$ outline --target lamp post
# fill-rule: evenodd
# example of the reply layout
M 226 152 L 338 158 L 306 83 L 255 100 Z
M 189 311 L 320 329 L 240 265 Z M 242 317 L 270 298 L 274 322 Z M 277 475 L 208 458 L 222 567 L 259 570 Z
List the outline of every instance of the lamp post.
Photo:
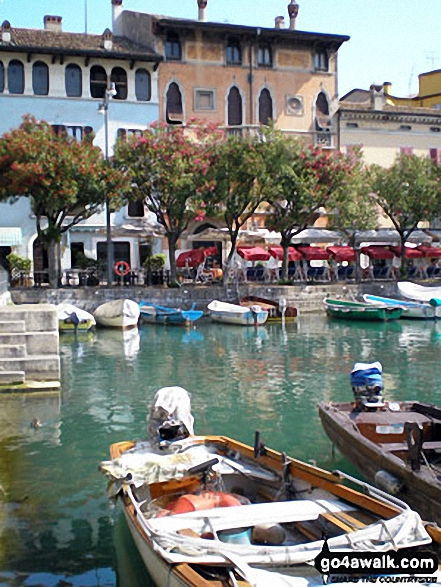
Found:
M 106 194 L 106 231 L 107 253 L 107 285 L 110 286 L 113 282 L 113 266 L 114 264 L 113 245 L 111 233 L 111 227 L 110 204 L 108 196 Z M 113 82 L 106 88 L 103 101 L 99 106 L 99 112 L 104 113 L 105 148 L 105 158 L 107 162 L 109 159 L 109 101 L 118 93 Z

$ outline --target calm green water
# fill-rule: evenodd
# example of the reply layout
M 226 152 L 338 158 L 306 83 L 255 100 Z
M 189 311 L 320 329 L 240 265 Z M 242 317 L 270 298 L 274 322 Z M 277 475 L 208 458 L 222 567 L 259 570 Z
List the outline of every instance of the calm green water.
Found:
M 105 495 L 106 479 L 97 471 L 98 463 L 107 458 L 111 442 L 144 437 L 149 404 L 155 392 L 162 386 L 179 385 L 191 392 L 196 434 L 226 434 L 252 445 L 254 430 L 259 429 L 268 445 L 304 460 L 312 460 L 326 468 L 342 468 L 354 472 L 341 456 L 332 457 L 331 446 L 320 426 L 316 405 L 321 400 L 350 400 L 349 374 L 355 361 L 382 361 L 388 399 L 417 399 L 441 404 L 441 323 L 404 321 L 381 324 L 342 323 L 319 316 L 305 316 L 298 324 L 270 325 L 258 329 L 200 323 L 192 332 L 176 327 L 142 326 L 138 332 L 101 331 L 76 339 L 62 336 L 61 345 L 63 394 L 40 398 L 5 397 L 0 400 L 0 586 L 111 586 L 138 587 L 150 585 L 119 509 L 111 509 Z M 29 424 L 37 416 L 43 427 L 34 430 Z

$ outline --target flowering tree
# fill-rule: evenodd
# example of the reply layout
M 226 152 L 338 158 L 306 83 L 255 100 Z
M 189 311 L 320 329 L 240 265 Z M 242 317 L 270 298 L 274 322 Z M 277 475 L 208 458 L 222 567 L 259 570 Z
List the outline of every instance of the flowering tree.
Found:
M 52 287 L 57 287 L 59 283 L 60 267 L 59 245 L 62 234 L 78 223 L 94 214 L 102 206 L 107 196 L 116 206 L 119 201 L 120 190 L 124 187 L 125 180 L 121 173 L 114 170 L 104 161 L 100 149 L 92 145 L 90 141 L 79 142 L 67 136 L 56 136 L 51 126 L 44 121 L 38 122 L 33 117 L 25 116 L 20 127 L 4 134 L 0 138 L 0 199 L 13 201 L 21 196 L 30 198 L 32 210 L 36 217 L 38 237 L 48 249 L 49 281 Z
M 441 174 L 438 166 L 425 156 L 419 157 L 415 155 L 401 154 L 396 159 L 393 165 L 387 169 L 376 165 L 370 167 L 370 187 L 376 201 L 386 215 L 391 221 L 400 236 L 401 248 L 401 266 L 403 262 L 405 251 L 405 243 L 413 232 L 417 229 L 419 222 L 430 220 L 439 214 L 441 199 Z
M 221 217 L 224 221 L 228 230 L 232 246 L 227 259 L 224 274 L 224 282 L 228 279 L 229 270 L 236 248 L 237 241 L 240 229 L 254 213 L 262 199 L 262 181 L 264 170 L 261 139 L 258 135 L 232 136 L 223 135 L 213 138 L 212 146 L 211 163 L 208 174 L 211 182 L 210 189 L 210 196 L 207 200 L 207 214 Z
M 271 214 L 267 221 L 267 226 L 281 232 L 281 245 L 285 251 L 282 266 L 282 279 L 288 279 L 288 249 L 294 236 L 312 224 L 320 208 L 329 206 L 337 201 L 337 194 L 349 193 L 349 178 L 354 168 L 352 159 L 340 153 L 328 152 L 316 147 L 306 145 L 301 140 L 285 137 L 278 131 L 271 129 L 265 131 L 264 157 L 267 170 L 264 188 L 265 198 L 270 204 Z
M 196 124 L 189 130 L 179 126 L 172 127 L 161 124 L 153 125 L 140 136 L 133 136 L 126 142 L 121 140 L 116 144 L 114 159 L 119 166 L 128 168 L 132 184 L 130 199 L 137 200 L 144 198 L 150 210 L 155 213 L 158 223 L 163 227 L 168 242 L 170 265 L 170 276 L 172 285 L 177 282 L 175 255 L 178 239 L 187 228 L 191 220 L 196 219 L 202 220 L 205 215 L 205 198 L 210 192 L 211 184 L 207 177 L 211 150 L 209 138 L 216 128 Z

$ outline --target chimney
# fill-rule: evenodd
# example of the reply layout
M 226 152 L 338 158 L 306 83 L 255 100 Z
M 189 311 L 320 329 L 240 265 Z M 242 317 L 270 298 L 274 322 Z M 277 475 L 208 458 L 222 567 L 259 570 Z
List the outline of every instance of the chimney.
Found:
M 299 6 L 296 2 L 295 0 L 291 0 L 290 4 L 288 6 L 288 12 L 290 20 L 290 27 L 289 25 L 290 30 L 295 30 L 296 28 L 296 21 L 298 14 L 299 10 Z
M 371 108 L 376 111 L 381 111 L 385 107 L 386 101 L 383 85 L 372 84 L 370 87 L 370 98 Z
M 9 22 L 10 21 L 5 20 L 2 25 L 1 28 L 1 41 L 3 44 L 7 44 L 11 42 L 11 26 Z
M 278 29 L 283 29 L 285 28 L 285 24 L 284 17 L 282 16 L 277 16 L 275 19 L 275 28 Z
M 121 17 L 123 10 L 123 0 L 111 0 L 112 6 L 112 30 L 115 35 L 122 36 L 122 28 Z
M 57 32 L 62 32 L 62 17 L 60 16 L 56 16 L 46 15 L 44 18 L 44 29 L 48 31 Z
M 102 45 L 105 50 L 110 51 L 112 50 L 113 46 L 113 35 L 110 29 L 106 28 L 102 36 Z
M 206 11 L 207 3 L 208 5 L 208 0 L 197 0 L 198 4 L 199 11 L 198 14 L 198 20 L 202 22 L 206 22 L 207 20 Z
M 390 82 L 384 82 L 383 85 L 383 91 L 385 95 L 391 95 L 392 87 L 392 83 Z

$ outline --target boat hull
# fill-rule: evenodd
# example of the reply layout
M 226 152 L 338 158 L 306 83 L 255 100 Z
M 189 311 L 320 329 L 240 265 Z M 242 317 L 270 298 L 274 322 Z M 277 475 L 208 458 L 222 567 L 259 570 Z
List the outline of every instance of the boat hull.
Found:
M 243 306 L 248 307 L 257 304 L 264 310 L 268 311 L 268 322 L 282 322 L 283 320 L 286 322 L 294 322 L 297 318 L 298 312 L 296 307 L 288 305 L 282 310 L 282 307 L 279 302 L 256 296 L 246 296 L 241 299 L 240 304 Z
M 82 321 L 76 326 L 71 323 L 67 323 L 63 320 L 59 320 L 59 329 L 60 333 L 72 333 L 77 331 L 80 332 L 84 332 L 88 331 L 95 326 L 96 322 L 93 318 L 86 321 Z
M 346 416 L 338 406 L 345 406 L 346 410 L 351 404 L 320 403 L 318 407 L 320 417 L 324 430 L 331 441 L 339 450 L 360 472 L 370 483 L 377 484 L 378 471 L 384 471 L 397 480 L 397 486 L 402 487 L 394 494 L 417 510 L 424 519 L 433 520 L 441 525 L 441 482 L 434 483 L 431 475 L 424 471 L 414 471 L 397 455 L 401 454 L 398 447 L 395 452 L 386 449 L 386 444 L 382 447 L 371 441 L 360 433 L 353 418 Z M 384 440 L 390 442 L 392 438 L 385 435 Z
M 244 326 L 254 326 L 263 325 L 268 319 L 268 310 L 263 310 L 256 304 L 249 308 L 239 305 L 213 300 L 208 306 L 209 315 L 212 321 L 220 323 Z
M 347 301 L 343 300 L 333 300 L 325 299 L 323 303 L 326 312 L 329 317 L 347 320 L 364 321 L 386 321 L 399 319 L 403 312 L 402 308 L 396 307 L 378 307 L 371 304 Z
M 145 304 L 140 306 L 140 315 L 141 321 L 150 324 L 173 325 L 187 325 L 192 323 L 199 319 L 203 316 L 203 311 L 193 310 L 195 309 L 187 310 L 182 310 L 153 305 Z
M 397 285 L 401 295 L 409 299 L 426 302 L 429 302 L 433 299 L 441 300 L 441 287 L 434 287 L 424 286 L 410 282 L 398 282 Z
M 97 325 L 110 328 L 127 329 L 136 327 L 138 323 L 140 313 L 138 304 L 130 299 L 121 299 L 110 302 L 104 303 L 95 310 L 94 315 Z
M 441 306 L 433 306 L 426 302 L 420 302 L 404 300 L 400 300 L 367 294 L 363 295 L 363 297 L 366 302 L 376 306 L 381 305 L 379 306 L 386 305 L 392 307 L 401 307 L 403 311 L 401 318 L 416 319 L 436 319 L 441 317 Z

